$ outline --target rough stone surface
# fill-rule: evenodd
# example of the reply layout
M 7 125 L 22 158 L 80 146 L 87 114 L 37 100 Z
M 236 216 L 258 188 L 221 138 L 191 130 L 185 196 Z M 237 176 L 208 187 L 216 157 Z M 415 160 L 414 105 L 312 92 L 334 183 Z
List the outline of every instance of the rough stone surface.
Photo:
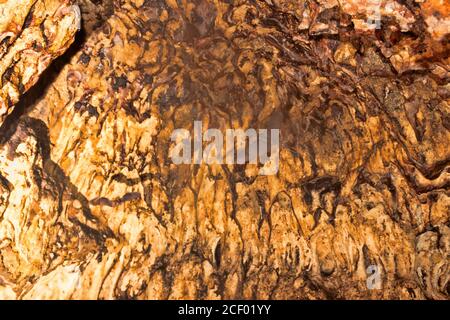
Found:
M 64 53 L 73 42 L 75 33 L 79 28 L 80 18 L 79 8 L 67 0 L 1 0 L 0 5 L 0 126 L 5 118 L 12 110 L 12 106 L 18 102 L 20 96 L 37 82 L 38 78 L 48 66 L 52 60 Z
M 239 0 L 112 0 L 103 2 L 84 0 L 79 2 L 83 16 L 83 34 L 70 52 L 52 66 L 48 79 L 44 78 L 21 101 L 17 110 L 0 129 L 0 298 L 37 299 L 218 299 L 241 298 L 276 299 L 449 299 L 450 207 L 449 27 L 449 5 L 444 1 L 381 1 L 381 29 L 373 28 L 371 6 L 360 0 L 271 0 L 261 1 Z M 281 128 L 280 170 L 276 176 L 260 176 L 255 165 L 174 165 L 170 159 L 171 133 L 176 127 L 192 130 L 194 120 L 202 120 L 205 128 Z M 378 266 L 381 277 L 381 289 L 368 289 L 368 267 Z

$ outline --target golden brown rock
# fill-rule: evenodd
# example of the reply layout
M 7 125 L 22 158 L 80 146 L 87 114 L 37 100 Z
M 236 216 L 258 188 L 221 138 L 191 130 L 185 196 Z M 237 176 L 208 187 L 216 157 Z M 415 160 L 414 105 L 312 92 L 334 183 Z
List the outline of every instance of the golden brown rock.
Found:
M 11 111 L 14 104 L 18 102 L 20 96 L 37 82 L 38 78 L 48 66 L 52 60 L 64 53 L 73 41 L 81 19 L 79 8 L 67 0 L 5 0 L 0 3 L 0 126 Z
M 87 36 L 75 54 L 68 57 L 41 95 L 34 94 L 23 101 L 29 112 L 3 131 L 6 138 L 0 149 L 0 297 L 22 298 L 99 299 L 227 299 L 231 298 L 310 299 L 363 298 L 378 299 L 449 299 L 450 237 L 449 222 L 450 140 L 447 30 L 438 28 L 431 15 L 448 22 L 448 7 L 437 1 L 411 2 L 386 1 L 381 13 L 381 29 L 363 27 L 370 15 L 359 1 L 222 1 L 218 0 L 154 1 L 129 0 L 118 2 L 104 2 L 100 8 L 111 13 L 105 21 L 81 9 L 90 24 L 85 25 Z M 178 127 L 191 130 L 195 119 L 212 128 L 281 128 L 280 169 L 276 175 L 260 176 L 255 165 L 176 165 L 170 160 L 171 132 Z M 370 281 L 373 267 L 381 277 L 375 289 Z

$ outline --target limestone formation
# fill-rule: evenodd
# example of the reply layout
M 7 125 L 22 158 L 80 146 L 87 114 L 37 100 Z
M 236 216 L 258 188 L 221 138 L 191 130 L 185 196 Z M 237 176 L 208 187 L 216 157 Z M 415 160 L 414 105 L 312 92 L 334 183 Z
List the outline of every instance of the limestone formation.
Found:
M 450 170 L 449 3 L 437 0 L 406 1 L 384 0 L 367 4 L 360 0 L 81 0 L 82 30 L 67 53 L 52 64 L 46 75 L 25 95 L 0 128 L 0 298 L 21 299 L 387 299 L 449 299 L 450 255 Z M 10 1 L 0 0 L 1 74 L 0 111 L 5 117 L 50 61 L 62 53 L 73 40 L 77 19 L 71 3 L 60 0 L 20 0 L 22 13 L 8 16 Z M 174 145 L 170 135 L 177 127 L 192 130 L 193 122 L 202 121 L 204 129 L 281 129 L 280 163 L 277 175 L 261 176 L 255 164 L 174 164 L 169 156 Z

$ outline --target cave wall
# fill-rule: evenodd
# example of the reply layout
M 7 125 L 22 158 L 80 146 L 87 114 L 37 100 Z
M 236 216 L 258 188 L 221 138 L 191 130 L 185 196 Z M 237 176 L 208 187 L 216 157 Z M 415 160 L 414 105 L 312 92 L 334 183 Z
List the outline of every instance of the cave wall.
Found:
M 371 23 L 377 3 L 355 0 L 279 1 L 159 0 L 82 0 L 76 3 L 59 0 L 19 1 L 22 12 L 13 20 L 0 18 L 0 121 L 0 298 L 19 299 L 252 299 L 449 299 L 449 222 L 450 136 L 448 50 L 449 5 L 441 1 L 382 1 L 379 30 Z M 277 175 L 260 176 L 257 165 L 173 164 L 170 158 L 172 130 L 182 127 L 192 131 L 195 120 L 202 121 L 204 128 L 277 128 L 281 130 L 280 165 Z M 375 266 L 379 275 L 379 288 L 370 288 L 368 270 Z M 75 5 L 80 7 L 82 30 L 75 35 L 79 23 Z M 0 4 L 0 11 L 8 12 L 9 1 Z

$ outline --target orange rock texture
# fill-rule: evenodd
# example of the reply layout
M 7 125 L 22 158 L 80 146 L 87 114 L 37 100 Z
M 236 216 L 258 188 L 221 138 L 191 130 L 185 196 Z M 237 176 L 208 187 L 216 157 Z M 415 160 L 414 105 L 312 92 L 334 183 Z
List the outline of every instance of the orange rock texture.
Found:
M 449 2 L 442 0 L 263 0 L 81 0 L 76 3 L 62 0 L 0 0 L 0 299 L 450 299 L 450 171 Z M 202 121 L 204 129 L 280 129 L 279 171 L 274 175 L 261 176 L 255 164 L 174 164 L 169 155 L 174 146 L 170 134 L 179 127 L 192 131 L 194 121 Z M 74 40 L 72 46 L 37 80 L 51 61 L 63 53 Z M 75 38 L 80 12 L 82 28 Z
M 37 82 L 38 78 L 48 66 L 52 60 L 61 55 L 73 42 L 75 33 L 80 27 L 81 14 L 78 7 L 67 0 L 1 0 L 0 5 L 0 73 L 1 77 L 0 86 L 0 124 L 2 124 L 5 118 L 12 110 L 12 106 L 18 102 L 20 96 Z

